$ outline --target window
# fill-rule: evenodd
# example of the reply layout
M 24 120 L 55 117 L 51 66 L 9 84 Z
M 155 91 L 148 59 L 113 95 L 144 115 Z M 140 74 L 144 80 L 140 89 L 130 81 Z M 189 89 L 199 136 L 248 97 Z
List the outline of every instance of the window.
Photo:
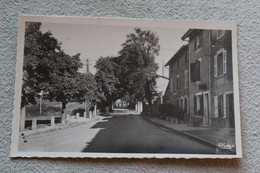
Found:
M 196 35 L 195 38 L 194 45 L 194 49 L 195 51 L 201 48 L 202 46 L 202 33 L 200 33 Z
M 227 59 L 226 50 L 222 49 L 221 50 L 220 49 L 214 57 L 214 73 L 215 77 L 220 76 L 226 73 L 227 69 L 226 67 L 227 65 L 226 60 L 227 62 Z
M 191 82 L 196 82 L 201 80 L 200 75 L 200 69 L 201 59 L 199 59 L 194 62 L 196 63 L 191 63 L 190 69 L 191 67 L 190 71 L 191 69 Z
M 217 30 L 217 39 L 218 39 L 224 36 L 225 32 L 224 30 Z
M 188 88 L 188 70 L 185 70 L 184 73 L 184 87 L 185 89 Z
M 179 88 L 179 74 L 176 78 L 176 89 L 178 92 Z
M 215 109 L 214 113 L 216 118 L 226 118 L 226 96 L 224 93 L 223 95 L 219 95 L 214 97 L 214 109 Z

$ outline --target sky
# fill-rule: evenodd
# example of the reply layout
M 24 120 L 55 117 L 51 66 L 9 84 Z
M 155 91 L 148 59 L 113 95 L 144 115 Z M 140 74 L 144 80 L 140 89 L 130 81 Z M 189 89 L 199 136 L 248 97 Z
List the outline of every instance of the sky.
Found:
M 80 57 L 83 64 L 83 69 L 80 69 L 81 72 L 84 72 L 86 68 L 86 59 L 89 59 L 90 65 L 90 72 L 94 74 L 96 71 L 94 67 L 96 61 L 102 56 L 104 57 L 109 56 L 117 56 L 119 51 L 123 48 L 121 46 L 126 40 L 126 35 L 130 33 L 134 33 L 134 27 L 126 26 L 118 26 L 75 24 L 53 23 L 42 23 L 41 30 L 44 33 L 50 31 L 57 40 L 62 43 L 61 47 L 64 51 L 66 53 L 70 55 L 74 55 L 80 52 L 81 56 Z M 159 41 L 160 49 L 159 56 L 154 60 L 158 63 L 159 67 L 157 74 L 162 75 L 164 66 L 168 61 L 178 50 L 182 45 L 187 44 L 187 42 L 180 39 L 187 30 L 187 29 L 160 28 L 152 27 L 138 27 L 144 30 L 150 30 L 155 33 L 159 37 Z M 166 88 L 168 84 L 168 80 L 161 78 L 157 78 L 157 90 L 164 93 Z M 168 70 L 164 67 L 164 76 L 168 77 Z

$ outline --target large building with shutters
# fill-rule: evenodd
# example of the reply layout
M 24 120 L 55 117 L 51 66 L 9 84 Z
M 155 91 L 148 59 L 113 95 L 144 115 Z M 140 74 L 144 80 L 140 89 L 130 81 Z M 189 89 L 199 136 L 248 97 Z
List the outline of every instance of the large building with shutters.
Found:
M 234 128 L 234 104 L 233 100 L 232 55 L 231 31 L 219 30 L 211 30 L 189 29 L 183 36 L 181 40 L 188 41 L 188 45 L 182 46 L 166 65 L 169 65 L 169 83 L 164 97 L 166 101 L 178 106 L 183 109 L 186 109 L 189 116 L 189 123 L 200 121 L 201 125 L 217 127 L 223 127 Z
M 211 113 L 210 100 L 210 60 L 209 56 L 210 52 L 209 53 L 210 47 L 209 43 L 210 41 L 210 30 L 198 30 L 190 29 L 183 35 L 182 40 L 188 40 L 189 53 L 190 69 L 189 92 L 190 110 L 191 122 L 196 122 L 200 120 L 200 124 L 207 125 L 211 125 L 210 111 Z
M 211 104 L 212 110 L 211 112 L 212 116 L 212 125 L 216 127 L 223 127 L 234 128 L 234 112 L 233 79 L 232 56 L 232 46 L 231 31 L 217 30 L 213 30 L 211 33 L 211 47 L 210 52 L 211 62 L 210 60 L 211 72 L 210 70 L 211 78 L 210 76 L 211 81 L 210 84 L 212 100 Z
M 165 65 L 165 66 L 169 66 L 169 84 L 166 91 L 166 96 L 164 99 L 166 103 L 170 103 L 176 106 L 182 110 L 183 110 L 184 114 L 184 122 L 189 122 L 190 117 L 189 116 L 189 94 L 189 64 L 188 49 L 188 45 L 183 45 L 173 56 Z

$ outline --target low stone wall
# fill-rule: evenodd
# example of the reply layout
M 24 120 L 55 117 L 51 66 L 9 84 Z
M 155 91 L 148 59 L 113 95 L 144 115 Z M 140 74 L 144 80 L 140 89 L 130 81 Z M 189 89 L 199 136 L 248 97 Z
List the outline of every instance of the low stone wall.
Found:
M 37 122 L 40 121 L 49 121 L 50 126 L 54 126 L 55 124 L 55 120 L 59 118 L 60 120 L 61 118 L 61 116 L 51 116 L 49 117 L 33 117 L 25 118 L 24 126 L 22 128 L 21 126 L 21 131 L 23 131 L 25 127 L 28 122 L 31 122 L 31 130 L 36 130 L 37 128 Z
M 42 124 L 46 124 L 51 126 L 55 126 L 53 125 L 57 124 L 57 119 L 59 119 L 59 121 L 58 122 L 64 125 L 65 124 L 69 122 L 74 115 L 75 120 L 76 119 L 79 119 L 81 116 L 80 117 L 80 113 L 77 112 L 75 115 L 66 114 L 63 119 L 63 116 L 46 116 L 32 117 L 28 117 L 20 120 L 22 121 L 20 124 L 20 130 L 21 132 L 25 130 L 25 128 L 29 128 L 28 127 L 32 130 L 36 130 L 37 128 L 37 124 L 39 124 L 39 121 L 45 122 Z M 97 113 L 96 114 L 96 109 L 95 107 L 94 111 L 89 111 L 88 113 L 84 112 L 83 115 L 83 118 L 88 119 L 90 119 L 96 117 Z M 47 124 L 46 122 L 47 120 Z

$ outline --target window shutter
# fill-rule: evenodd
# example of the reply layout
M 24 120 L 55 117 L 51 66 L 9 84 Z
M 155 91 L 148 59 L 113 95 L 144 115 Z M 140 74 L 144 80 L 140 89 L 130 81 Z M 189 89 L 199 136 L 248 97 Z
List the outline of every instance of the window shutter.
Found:
M 188 86 L 188 71 L 186 69 L 184 72 L 184 88 L 186 89 Z
M 224 93 L 223 98 L 223 107 L 224 113 L 223 118 L 226 118 L 226 111 L 227 113 L 226 108 L 226 95 Z
M 194 78 L 195 72 L 195 64 L 193 63 L 190 64 L 190 68 L 191 74 L 190 72 L 191 78 L 191 82 L 195 82 Z
M 179 91 L 178 90 L 179 80 L 177 76 L 176 79 L 176 86 L 175 90 Z
M 218 96 L 214 96 L 214 113 L 216 118 L 218 118 Z
M 223 51 L 223 74 L 225 74 L 227 70 L 227 51 L 225 51 L 227 50 Z
M 215 55 L 214 58 L 214 75 L 216 78 L 217 74 L 217 55 Z
M 194 77 L 195 82 L 200 81 L 200 61 L 198 60 L 196 60 L 195 64 Z
M 200 81 L 201 80 L 200 77 L 200 63 L 201 61 L 200 60 L 196 60 L 195 64 L 196 68 L 195 66 L 196 70 L 196 81 Z

